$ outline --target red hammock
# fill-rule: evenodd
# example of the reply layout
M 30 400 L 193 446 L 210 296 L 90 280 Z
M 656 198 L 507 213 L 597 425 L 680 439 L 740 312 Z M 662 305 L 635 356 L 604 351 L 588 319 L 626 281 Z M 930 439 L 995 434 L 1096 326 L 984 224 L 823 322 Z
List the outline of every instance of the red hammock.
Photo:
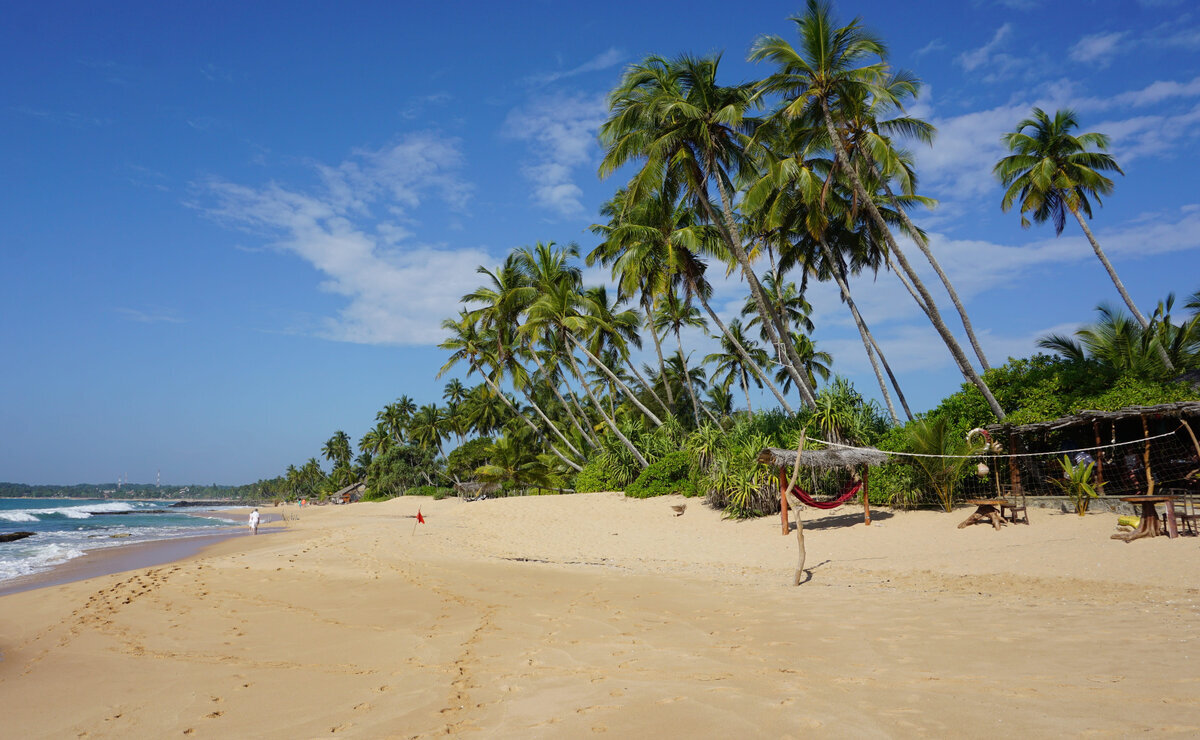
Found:
M 812 507 L 825 510 L 833 509 L 839 507 L 859 493 L 862 488 L 863 483 L 860 479 L 859 481 L 851 481 L 847 489 L 836 499 L 832 501 L 816 501 L 797 484 L 791 489 L 794 495 L 805 504 Z

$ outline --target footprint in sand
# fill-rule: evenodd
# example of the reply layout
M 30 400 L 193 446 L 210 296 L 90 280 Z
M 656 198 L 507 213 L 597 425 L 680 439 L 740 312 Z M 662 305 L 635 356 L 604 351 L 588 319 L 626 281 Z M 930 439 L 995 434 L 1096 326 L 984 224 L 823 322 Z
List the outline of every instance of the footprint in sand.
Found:
M 373 706 L 368 702 L 364 702 L 352 707 L 356 711 L 369 711 L 373 709 Z
M 219 718 L 223 716 L 223 712 L 219 711 L 215 711 L 206 715 L 206 718 L 213 719 Z

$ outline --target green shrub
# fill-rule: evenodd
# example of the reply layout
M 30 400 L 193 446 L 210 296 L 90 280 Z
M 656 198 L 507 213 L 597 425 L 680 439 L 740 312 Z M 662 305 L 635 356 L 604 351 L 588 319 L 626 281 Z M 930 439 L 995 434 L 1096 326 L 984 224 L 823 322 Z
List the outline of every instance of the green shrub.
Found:
M 448 495 L 453 495 L 454 491 L 450 488 L 427 485 L 423 485 L 410 488 L 405 492 L 405 495 L 412 496 L 429 496 L 436 500 L 440 500 Z
M 620 490 L 612 478 L 604 458 L 598 456 L 592 458 L 577 475 L 574 482 L 574 489 L 578 492 L 582 493 L 603 491 Z
M 675 493 L 693 497 L 698 493 L 689 476 L 691 470 L 690 456 L 686 451 L 678 450 L 667 454 L 643 470 L 634 482 L 625 489 L 625 496 L 637 498 L 647 498 Z

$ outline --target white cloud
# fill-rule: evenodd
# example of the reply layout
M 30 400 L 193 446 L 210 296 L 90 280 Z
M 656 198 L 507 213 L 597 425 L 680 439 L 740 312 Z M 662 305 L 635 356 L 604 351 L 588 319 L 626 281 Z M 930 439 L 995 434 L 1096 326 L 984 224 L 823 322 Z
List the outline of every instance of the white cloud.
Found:
M 1126 36 L 1127 32 L 1113 32 L 1109 33 L 1100 33 L 1084 36 L 1069 50 L 1069 58 L 1077 62 L 1097 65 L 1101 68 L 1107 66 L 1111 61 L 1111 57 Z
M 184 323 L 183 319 L 178 318 L 172 311 L 166 310 L 143 311 L 141 310 L 123 307 L 118 307 L 114 309 L 129 320 L 141 323 Z
M 430 134 L 411 134 L 391 146 L 376 150 L 361 150 L 337 166 L 313 164 L 322 186 L 312 193 L 271 183 L 259 189 L 215 179 L 204 184 L 205 196 L 212 204 L 199 206 L 220 221 L 273 238 L 275 247 L 303 258 L 326 277 L 320 288 L 348 299 L 338 316 L 323 319 L 317 333 L 329 339 L 362 343 L 429 344 L 441 339 L 440 323 L 462 296 L 477 283 L 473 268 L 492 259 L 483 248 L 450 248 L 427 244 L 407 244 L 413 232 L 401 223 L 414 223 L 413 211 L 425 204 L 431 193 L 452 210 L 464 207 L 471 188 L 457 177 L 462 163 L 457 141 Z
M 990 41 L 981 47 L 961 53 L 957 60 L 966 72 L 972 72 L 980 68 L 985 68 L 990 79 L 1005 75 L 1022 65 L 1021 61 L 1017 58 L 1000 51 L 1008 38 L 1012 36 L 1014 28 L 1013 23 L 1004 23 L 995 33 Z
M 532 75 L 525 79 L 527 83 L 538 85 L 551 83 L 559 80 L 576 76 L 582 74 L 607 69 L 620 63 L 625 57 L 625 53 L 620 49 L 613 47 L 608 49 L 589 60 L 569 70 Z
M 1188 110 L 1175 115 L 1147 115 L 1123 120 L 1103 121 L 1096 124 L 1095 130 L 1104 132 L 1112 138 L 1112 150 L 1119 162 L 1127 163 L 1137 158 L 1169 151 L 1180 138 L 1188 134 L 1195 125 L 1200 122 L 1200 103 Z
M 591 162 L 596 149 L 596 131 L 605 118 L 607 108 L 603 97 L 598 95 L 564 94 L 535 99 L 523 108 L 511 111 L 504 125 L 504 134 L 512 138 L 531 143 L 531 160 L 521 167 L 523 176 L 534 184 L 533 201 L 563 217 L 576 217 L 586 212 L 581 200 L 583 192 L 571 179 L 575 168 Z

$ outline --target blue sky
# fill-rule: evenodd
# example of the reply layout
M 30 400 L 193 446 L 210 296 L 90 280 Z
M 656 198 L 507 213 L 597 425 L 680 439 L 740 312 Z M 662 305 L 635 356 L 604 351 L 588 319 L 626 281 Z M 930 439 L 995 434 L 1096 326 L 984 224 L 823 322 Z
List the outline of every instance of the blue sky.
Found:
M 510 248 L 543 240 L 595 245 L 587 228 L 621 179 L 598 180 L 595 132 L 623 66 L 650 54 L 723 52 L 723 79 L 731 84 L 767 74 L 744 59 L 753 39 L 766 32 L 792 38 L 797 2 L 529 3 L 8 3 L 0 29 L 0 275 L 0 347 L 0 480 L 34 483 L 133 481 L 244 483 L 307 460 L 337 428 L 358 439 L 384 404 L 405 393 L 422 403 L 441 401 L 439 324 L 479 282 L 474 267 L 495 264 Z M 1200 147 L 1200 14 L 1189 2 L 862 2 L 838 3 L 842 20 L 858 15 L 888 42 L 893 64 L 913 70 L 927 85 L 913 111 L 940 128 L 934 147 L 917 151 L 922 190 L 940 205 L 916 216 L 962 295 L 992 362 L 1032 353 L 1036 338 L 1092 320 L 1096 303 L 1120 299 L 1076 226 L 1020 228 L 1017 215 L 1002 213 L 990 167 L 1003 154 L 998 140 L 1035 106 L 1075 108 L 1084 130 L 1108 133 L 1125 174 L 1091 224 L 1136 300 L 1147 312 L 1170 291 L 1183 296 L 1200 288 Z M 962 382 L 945 351 L 892 275 L 860 279 L 855 292 L 915 406 L 927 409 Z M 835 368 L 869 394 L 874 380 L 833 289 L 819 285 L 811 289 L 818 346 L 835 354 Z M 732 280 L 717 292 L 727 314 L 740 304 L 745 288 Z M 690 338 L 699 355 L 707 351 L 702 337 Z

